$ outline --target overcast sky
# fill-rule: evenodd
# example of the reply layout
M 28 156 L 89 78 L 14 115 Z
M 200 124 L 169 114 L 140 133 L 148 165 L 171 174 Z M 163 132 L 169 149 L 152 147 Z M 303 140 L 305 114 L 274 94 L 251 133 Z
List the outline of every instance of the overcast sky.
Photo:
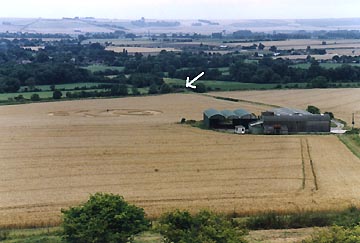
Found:
M 81 17 L 89 16 L 106 18 L 129 19 L 137 19 L 141 17 L 163 19 L 196 19 L 200 18 L 213 19 L 281 19 L 304 18 L 341 18 L 360 17 L 360 0 L 2 0 L 0 7 L 0 17 L 32 17 L 55 18 L 80 16 Z

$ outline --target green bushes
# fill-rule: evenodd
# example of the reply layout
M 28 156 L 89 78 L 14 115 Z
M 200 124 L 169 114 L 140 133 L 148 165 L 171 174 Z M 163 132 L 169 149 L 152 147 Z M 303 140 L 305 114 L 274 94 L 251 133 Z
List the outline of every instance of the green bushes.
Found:
M 134 235 L 148 229 L 149 225 L 149 221 L 145 217 L 144 209 L 126 203 L 122 197 L 117 195 L 96 193 L 97 194 L 92 195 L 88 201 L 78 207 L 73 207 L 67 210 L 62 210 L 63 216 L 63 237 L 66 242 L 73 243 L 125 243 L 132 239 Z
M 356 243 L 360 242 L 360 226 L 355 226 L 357 227 L 347 229 L 343 227 L 338 226 L 334 226 L 329 229 L 321 230 L 314 233 L 311 238 L 302 241 L 302 243 Z
M 239 243 L 246 242 L 242 237 L 246 232 L 238 230 L 232 222 L 223 217 L 207 211 L 202 211 L 193 216 L 189 212 L 176 210 L 175 212 L 168 213 L 161 217 L 157 229 L 165 238 L 165 242 L 168 243 L 172 242 L 175 243 Z

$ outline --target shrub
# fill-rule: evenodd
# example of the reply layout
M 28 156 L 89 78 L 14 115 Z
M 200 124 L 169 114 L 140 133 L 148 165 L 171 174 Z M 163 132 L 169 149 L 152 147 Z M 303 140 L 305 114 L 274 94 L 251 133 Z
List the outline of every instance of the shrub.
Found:
M 207 90 L 205 84 L 201 83 L 199 83 L 196 85 L 196 89 L 194 91 L 198 93 L 205 93 Z
M 39 95 L 35 93 L 36 94 L 32 94 L 30 98 L 32 102 L 33 101 L 40 101 L 40 96 Z
M 360 242 L 360 226 L 348 229 L 338 226 L 334 226 L 329 229 L 321 230 L 316 232 L 308 239 L 302 241 L 302 243 L 351 243 L 355 243 Z
M 62 225 L 63 229 L 63 238 L 70 243 L 125 243 L 131 241 L 134 235 L 147 229 L 149 225 L 149 221 L 145 218 L 145 214 L 143 209 L 127 203 L 121 196 L 110 194 L 97 193 L 90 196 L 90 199 L 85 203 L 77 207 L 73 207 L 67 210 L 62 210 L 63 216 L 63 221 Z
M 193 216 L 189 212 L 177 210 L 163 215 L 159 221 L 158 230 L 165 238 L 165 243 L 216 243 L 239 243 L 246 242 L 242 237 L 245 233 L 245 231 L 240 231 L 228 220 L 223 217 L 207 211 L 202 211 Z
M 311 113 L 314 114 L 320 114 L 320 109 L 319 108 L 315 106 L 309 105 L 306 110 Z
M 53 99 L 61 99 L 62 95 L 62 92 L 58 90 L 55 90 L 53 93 Z
M 6 230 L 0 230 L 0 241 L 2 241 L 8 239 L 10 232 Z

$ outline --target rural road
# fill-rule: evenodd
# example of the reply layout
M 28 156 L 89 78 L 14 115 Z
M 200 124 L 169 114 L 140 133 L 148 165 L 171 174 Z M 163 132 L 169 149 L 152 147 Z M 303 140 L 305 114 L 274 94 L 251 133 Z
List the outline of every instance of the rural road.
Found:
M 343 124 L 337 120 L 336 119 L 332 119 L 331 122 L 332 122 L 337 125 L 335 126 L 337 127 L 331 127 L 331 133 L 340 134 L 344 134 L 347 130 L 342 129 L 344 128 L 344 124 Z

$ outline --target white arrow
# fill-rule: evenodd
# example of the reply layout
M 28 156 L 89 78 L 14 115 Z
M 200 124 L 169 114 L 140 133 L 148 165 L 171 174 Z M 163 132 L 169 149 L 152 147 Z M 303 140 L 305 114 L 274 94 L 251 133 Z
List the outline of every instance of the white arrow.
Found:
M 195 85 L 191 85 L 206 73 L 203 72 L 201 73 L 200 74 L 190 81 L 190 79 L 191 78 L 187 77 L 186 82 L 186 88 L 189 88 L 196 89 L 196 86 Z

